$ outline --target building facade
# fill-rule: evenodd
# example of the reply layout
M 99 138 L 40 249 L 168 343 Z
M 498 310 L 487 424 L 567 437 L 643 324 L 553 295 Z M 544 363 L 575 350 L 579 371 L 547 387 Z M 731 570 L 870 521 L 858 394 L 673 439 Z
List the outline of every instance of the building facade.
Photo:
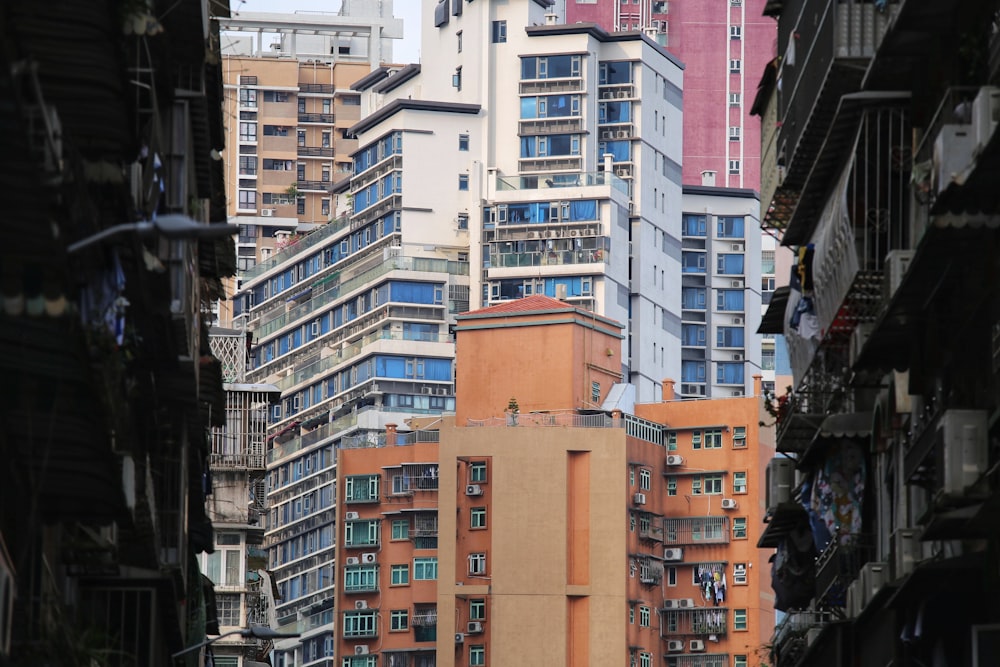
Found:
M 675 349 L 680 336 L 679 293 L 665 280 L 679 271 L 680 138 L 681 72 L 678 62 L 642 35 L 612 35 L 592 26 L 556 25 L 547 3 L 531 1 L 512 3 L 425 3 L 422 64 L 365 81 L 363 108 L 374 111 L 353 128 L 360 145 L 350 190 L 355 226 L 374 224 L 373 241 L 389 216 L 401 226 L 398 240 L 405 253 L 461 254 L 470 264 L 470 303 L 479 307 L 536 294 L 568 299 L 627 324 L 624 371 L 643 395 L 654 396 L 663 375 L 679 373 L 679 359 L 667 351 Z M 424 169 L 426 155 L 434 155 L 435 170 Z
M 767 527 L 758 544 L 775 549 L 774 572 L 775 607 L 789 613 L 775 631 L 772 654 L 775 665 L 910 664 L 985 665 L 996 661 L 998 615 L 992 604 L 997 580 L 978 575 L 997 547 L 996 413 L 998 404 L 997 245 L 998 66 L 997 2 L 847 4 L 808 0 L 768 4 L 768 12 L 778 18 L 781 57 L 765 75 L 756 107 L 763 120 L 765 222 L 795 254 L 796 266 L 786 290 L 772 299 L 764 322 L 787 340 L 793 383 L 772 405 L 780 457 L 769 465 Z
M 393 40 L 402 37 L 401 21 L 392 17 L 392 2 L 354 1 L 335 13 L 269 14 L 243 12 L 222 21 L 227 149 L 222 155 L 230 188 L 228 200 L 230 223 L 239 226 L 237 249 L 240 272 L 249 270 L 299 241 L 301 236 L 336 217 L 336 198 L 331 192 L 336 183 L 350 176 L 351 156 L 358 144 L 346 130 L 360 119 L 360 96 L 351 90 L 351 84 L 391 58 Z M 219 323 L 225 326 L 246 326 L 241 300 L 220 303 Z
M 674 54 L 685 66 L 683 139 L 683 184 L 700 186 L 707 171 L 716 176 L 715 186 L 755 190 L 759 188 L 760 127 L 749 113 L 760 75 L 775 53 L 775 29 L 773 20 L 761 14 L 766 0 L 720 0 L 714 3 L 695 0 L 596 0 L 592 2 L 565 0 L 565 23 L 591 22 L 609 31 L 640 31 Z
M 624 385 L 614 382 L 620 325 L 559 301 L 538 295 L 463 315 L 458 324 L 459 400 L 456 415 L 436 422 L 413 420 L 405 432 L 391 424 L 383 436 L 339 452 L 337 514 L 342 526 L 335 559 L 342 582 L 336 593 L 337 660 L 350 667 L 527 664 L 550 665 L 608 664 L 742 667 L 753 662 L 773 628 L 766 567 L 755 544 L 763 514 L 752 498 L 773 450 L 758 425 L 761 412 L 759 397 L 634 405 Z M 557 409 L 579 401 L 580 393 L 609 410 Z M 704 435 L 705 450 L 692 451 L 694 434 Z M 706 479 L 703 492 L 678 488 Z M 482 354 L 507 345 L 508 355 Z M 611 405 L 631 407 L 645 419 Z M 668 426 L 651 418 L 670 418 Z M 489 392 L 479 389 L 489 377 Z

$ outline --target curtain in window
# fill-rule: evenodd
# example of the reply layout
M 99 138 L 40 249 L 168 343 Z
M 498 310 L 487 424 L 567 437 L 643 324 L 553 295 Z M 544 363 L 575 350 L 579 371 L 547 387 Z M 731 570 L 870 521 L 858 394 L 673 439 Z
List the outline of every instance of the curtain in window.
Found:
M 720 309 L 728 311 L 742 311 L 744 308 L 744 295 L 742 290 L 721 290 L 719 293 Z
M 704 362 L 696 361 L 684 361 L 682 364 L 682 382 L 703 382 L 705 378 L 705 371 Z
M 571 201 L 570 208 L 570 218 L 572 221 L 597 220 L 597 202 L 594 200 Z
M 717 382 L 724 384 L 744 384 L 744 365 L 739 362 L 720 362 L 717 366 Z
M 536 137 L 521 137 L 521 146 L 520 155 L 522 158 L 537 157 L 537 148 Z
M 741 254 L 726 254 L 719 256 L 719 266 L 721 274 L 730 275 L 744 275 L 744 256 Z
M 629 161 L 631 158 L 631 142 L 627 141 L 613 141 L 604 144 L 604 153 L 610 153 L 613 157 L 613 161 L 619 162 L 624 161 Z

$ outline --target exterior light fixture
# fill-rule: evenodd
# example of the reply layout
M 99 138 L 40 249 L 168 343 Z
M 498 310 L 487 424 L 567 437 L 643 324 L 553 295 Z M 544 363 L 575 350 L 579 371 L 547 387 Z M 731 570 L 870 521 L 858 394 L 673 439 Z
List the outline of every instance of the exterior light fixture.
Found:
M 200 649 L 216 642 L 226 637 L 236 635 L 247 638 L 267 640 L 283 638 L 295 638 L 300 637 L 300 633 L 283 633 L 266 626 L 251 626 L 253 627 L 234 630 L 222 634 L 208 639 L 198 644 L 182 649 L 171 656 L 175 659 L 186 654 Z
M 68 253 L 73 254 L 94 245 L 122 235 L 132 235 L 143 237 L 158 234 L 170 239 L 200 240 L 221 238 L 234 235 L 237 231 L 235 227 L 226 223 L 205 224 L 180 214 L 159 215 L 153 220 L 119 224 L 100 231 L 95 234 L 70 244 L 67 248 Z

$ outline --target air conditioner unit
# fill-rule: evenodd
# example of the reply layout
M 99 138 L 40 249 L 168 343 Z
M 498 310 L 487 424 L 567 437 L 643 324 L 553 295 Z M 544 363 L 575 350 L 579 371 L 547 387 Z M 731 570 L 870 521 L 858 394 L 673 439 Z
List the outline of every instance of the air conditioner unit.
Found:
M 431 394 L 432 392 L 432 388 L 428 386 L 425 386 L 421 387 L 421 393 L 424 394 Z
M 630 133 L 626 130 L 618 130 L 616 133 L 616 137 L 621 139 L 628 138 L 629 134 Z
M 369 651 L 369 647 L 366 645 L 354 645 L 354 655 L 368 655 Z
M 734 353 L 731 358 L 735 361 L 739 361 L 743 360 L 743 354 L 741 353 Z
M 905 274 L 914 255 L 914 251 L 910 250 L 894 250 L 887 253 L 884 264 L 883 293 L 883 299 L 888 302 L 898 288 Z
M 263 217 L 274 217 L 275 213 L 275 209 L 261 209 L 260 212 L 260 216 Z
M 646 504 L 646 495 L 643 493 L 635 493 L 633 500 L 634 504 L 638 505 L 642 505 Z
M 738 280 L 734 280 L 732 281 L 731 282 L 731 287 L 738 288 L 744 287 L 742 281 Z
M 527 234 L 527 238 L 530 239 L 536 239 L 541 238 L 541 236 L 539 232 L 535 231 L 528 231 Z
M 795 477 L 795 461 L 788 458 L 778 457 L 772 459 L 768 464 L 766 471 L 766 506 L 769 511 L 773 511 L 779 504 L 791 501 L 791 493 Z
M 572 237 L 577 237 L 580 235 L 580 231 L 575 229 L 569 231 L 569 236 Z
M 684 650 L 684 645 L 683 641 L 679 640 L 669 640 L 667 644 L 668 651 L 673 652 L 679 652 Z
M 724 509 L 737 509 L 738 505 L 737 500 L 729 498 L 724 498 L 721 502 L 721 507 Z
M 664 600 L 664 608 L 669 609 L 675 609 L 680 608 L 679 600 L 668 599 Z
M 347 557 L 346 560 L 346 564 L 349 566 L 355 566 L 360 564 L 360 561 L 358 557 Z
M 476 621 L 472 622 L 467 622 L 467 634 L 479 634 L 483 632 L 483 623 Z
M 348 520 L 358 520 L 359 518 L 359 513 L 357 512 L 350 511 L 345 513 L 345 519 Z
M 664 557 L 663 557 L 665 561 L 679 561 L 683 560 L 683 548 L 668 548 L 664 550 Z
M 703 640 L 690 640 L 689 645 L 690 651 L 695 652 L 705 651 L 705 645 Z
M 693 608 L 695 605 L 694 599 L 687 598 L 689 599 L 682 599 L 678 600 L 680 608 Z
M 861 595 L 859 610 L 864 609 L 881 587 L 887 583 L 889 579 L 889 568 L 887 563 L 881 562 L 868 562 L 863 565 L 860 572 L 859 577 L 861 584 L 859 591 Z
M 467 496 L 479 496 L 483 495 L 483 490 L 481 486 L 477 484 L 471 484 L 466 486 L 466 490 L 465 492 Z
M 911 528 L 900 528 L 893 532 L 891 547 L 893 558 L 893 568 L 892 575 L 893 579 L 899 579 L 912 573 L 921 557 L 921 546 L 919 540 L 919 530 Z
M 853 366 L 865 344 L 873 329 L 873 323 L 859 323 L 852 332 L 849 344 L 849 364 Z
M 439 395 L 443 396 L 447 395 L 448 391 L 448 387 L 438 387 L 436 393 Z
M 942 491 L 949 495 L 961 495 L 977 482 L 986 469 L 988 462 L 987 411 L 949 409 L 944 412 L 938 424 L 938 430 L 943 437 L 943 478 Z
M 556 232 L 553 230 L 549 229 L 544 232 L 544 234 L 545 238 L 549 239 L 557 237 L 556 236 Z
M 377 554 L 373 552 L 361 553 L 361 562 L 364 564 L 372 564 L 376 563 L 377 559 Z
M 854 579 L 847 589 L 845 599 L 845 615 L 849 618 L 853 619 L 858 617 L 864 608 L 861 603 L 862 601 L 862 583 L 860 579 Z
M 366 601 L 362 600 L 358 600 L 356 601 L 355 602 L 355 609 L 358 610 L 364 610 L 368 609 L 368 605 Z
M 683 457 L 680 455 L 671 454 L 666 456 L 666 466 L 679 466 L 683 464 Z
M 617 97 L 623 99 L 628 97 L 628 90 L 626 89 L 619 89 L 616 94 Z
M 989 86 L 984 86 L 980 90 L 973 103 L 972 114 L 972 124 L 975 137 L 975 149 L 978 153 L 989 141 L 1000 119 L 1000 89 Z
M 614 132 L 610 130 L 602 130 L 601 133 L 601 139 L 613 139 L 614 137 Z
M 735 243 L 731 244 L 731 250 L 734 251 L 742 252 L 744 248 L 742 244 L 738 243 Z
M 455 642 L 456 644 L 460 644 L 464 642 L 465 635 L 462 633 L 455 633 Z
M 743 323 L 743 318 L 741 317 L 734 317 L 732 322 L 736 325 L 742 325 Z
M 951 185 L 955 178 L 964 172 L 972 164 L 976 138 L 975 133 L 971 124 L 945 124 L 941 128 L 934 141 L 932 161 L 932 190 L 936 196 Z

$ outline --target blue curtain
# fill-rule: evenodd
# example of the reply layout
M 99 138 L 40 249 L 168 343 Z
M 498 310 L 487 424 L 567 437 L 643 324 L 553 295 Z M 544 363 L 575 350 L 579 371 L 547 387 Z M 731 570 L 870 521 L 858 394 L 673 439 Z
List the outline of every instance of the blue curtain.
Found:
M 631 158 L 631 143 L 628 141 L 615 141 L 611 142 L 607 142 L 604 147 L 604 153 L 612 153 L 614 161 L 629 161 Z
M 522 158 L 537 157 L 536 142 L 536 137 L 521 137 L 521 148 L 520 155 Z
M 580 200 L 571 202 L 570 207 L 570 219 L 574 221 L 597 220 L 597 204 L 596 200 Z
M 744 256 L 741 254 L 727 254 L 719 256 L 719 266 L 721 274 L 732 275 L 743 275 L 744 271 Z
M 526 97 L 521 99 L 521 113 L 520 117 L 523 119 L 534 119 L 537 115 L 537 98 L 531 97 Z
M 684 361 L 682 364 L 682 382 L 704 382 L 705 378 L 705 369 L 704 362 L 698 361 Z
M 720 362 L 717 366 L 717 382 L 727 384 L 744 384 L 744 367 L 742 363 L 736 362 Z
M 728 311 L 742 311 L 744 308 L 744 295 L 742 290 L 720 290 L 719 294 L 720 304 L 720 309 Z

